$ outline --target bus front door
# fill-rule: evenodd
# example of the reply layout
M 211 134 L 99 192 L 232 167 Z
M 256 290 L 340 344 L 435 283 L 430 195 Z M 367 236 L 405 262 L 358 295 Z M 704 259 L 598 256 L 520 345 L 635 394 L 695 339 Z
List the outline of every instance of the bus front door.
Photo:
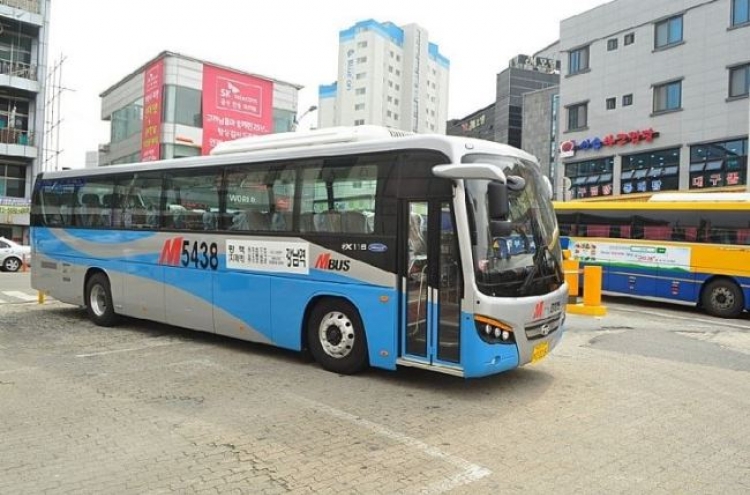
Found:
M 439 366 L 460 371 L 460 310 L 463 291 L 455 223 L 450 200 L 430 200 L 426 201 L 405 201 L 400 209 L 402 226 L 399 231 L 405 234 L 400 242 L 402 247 L 401 274 L 402 302 L 401 362 L 406 365 L 429 366 Z

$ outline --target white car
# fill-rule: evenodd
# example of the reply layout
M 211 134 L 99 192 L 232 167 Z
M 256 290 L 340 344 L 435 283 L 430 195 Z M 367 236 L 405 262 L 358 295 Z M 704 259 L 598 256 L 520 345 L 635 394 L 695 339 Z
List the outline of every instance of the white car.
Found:
M 16 272 L 22 267 L 25 262 L 27 266 L 29 265 L 31 256 L 31 250 L 30 246 L 21 245 L 11 240 L 1 237 L 0 238 L 0 269 L 11 272 Z

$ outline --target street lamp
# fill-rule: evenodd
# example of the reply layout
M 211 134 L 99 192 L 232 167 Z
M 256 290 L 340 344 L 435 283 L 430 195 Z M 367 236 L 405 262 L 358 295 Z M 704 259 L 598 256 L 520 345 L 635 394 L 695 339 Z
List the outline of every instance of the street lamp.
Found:
M 302 113 L 299 117 L 295 117 L 292 128 L 293 131 L 297 131 L 300 123 L 304 117 L 305 117 L 310 113 L 317 110 L 319 108 L 315 105 L 311 105 L 307 110 Z

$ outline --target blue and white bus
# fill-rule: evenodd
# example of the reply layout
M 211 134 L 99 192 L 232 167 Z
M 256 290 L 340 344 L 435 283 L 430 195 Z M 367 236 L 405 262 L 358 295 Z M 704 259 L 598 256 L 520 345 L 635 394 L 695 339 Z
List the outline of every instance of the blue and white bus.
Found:
M 534 158 L 521 150 L 493 142 L 447 136 L 410 134 L 369 125 L 245 138 L 218 145 L 210 156 L 39 174 L 34 185 L 32 219 L 33 287 L 63 302 L 83 306 L 98 325 L 113 326 L 121 316 L 145 319 L 295 350 L 307 349 L 326 370 L 349 374 L 369 366 L 390 369 L 408 365 L 465 377 L 487 376 L 542 359 L 561 340 L 568 290 L 563 277 L 557 225 L 550 197 L 551 189 Z

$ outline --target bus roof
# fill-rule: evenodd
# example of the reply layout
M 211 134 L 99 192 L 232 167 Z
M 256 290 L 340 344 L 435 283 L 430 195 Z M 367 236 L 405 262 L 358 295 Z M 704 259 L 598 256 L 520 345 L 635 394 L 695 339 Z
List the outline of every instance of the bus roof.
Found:
M 87 169 L 76 169 L 42 173 L 45 179 L 103 175 L 122 172 L 143 172 L 156 170 L 194 168 L 299 158 L 311 158 L 407 149 L 432 149 L 451 156 L 461 153 L 488 153 L 522 159 L 538 164 L 537 159 L 529 153 L 506 144 L 472 138 L 434 134 L 417 134 L 376 126 L 353 126 L 321 129 L 241 138 L 234 142 L 217 145 L 218 151 L 212 155 L 107 166 Z

